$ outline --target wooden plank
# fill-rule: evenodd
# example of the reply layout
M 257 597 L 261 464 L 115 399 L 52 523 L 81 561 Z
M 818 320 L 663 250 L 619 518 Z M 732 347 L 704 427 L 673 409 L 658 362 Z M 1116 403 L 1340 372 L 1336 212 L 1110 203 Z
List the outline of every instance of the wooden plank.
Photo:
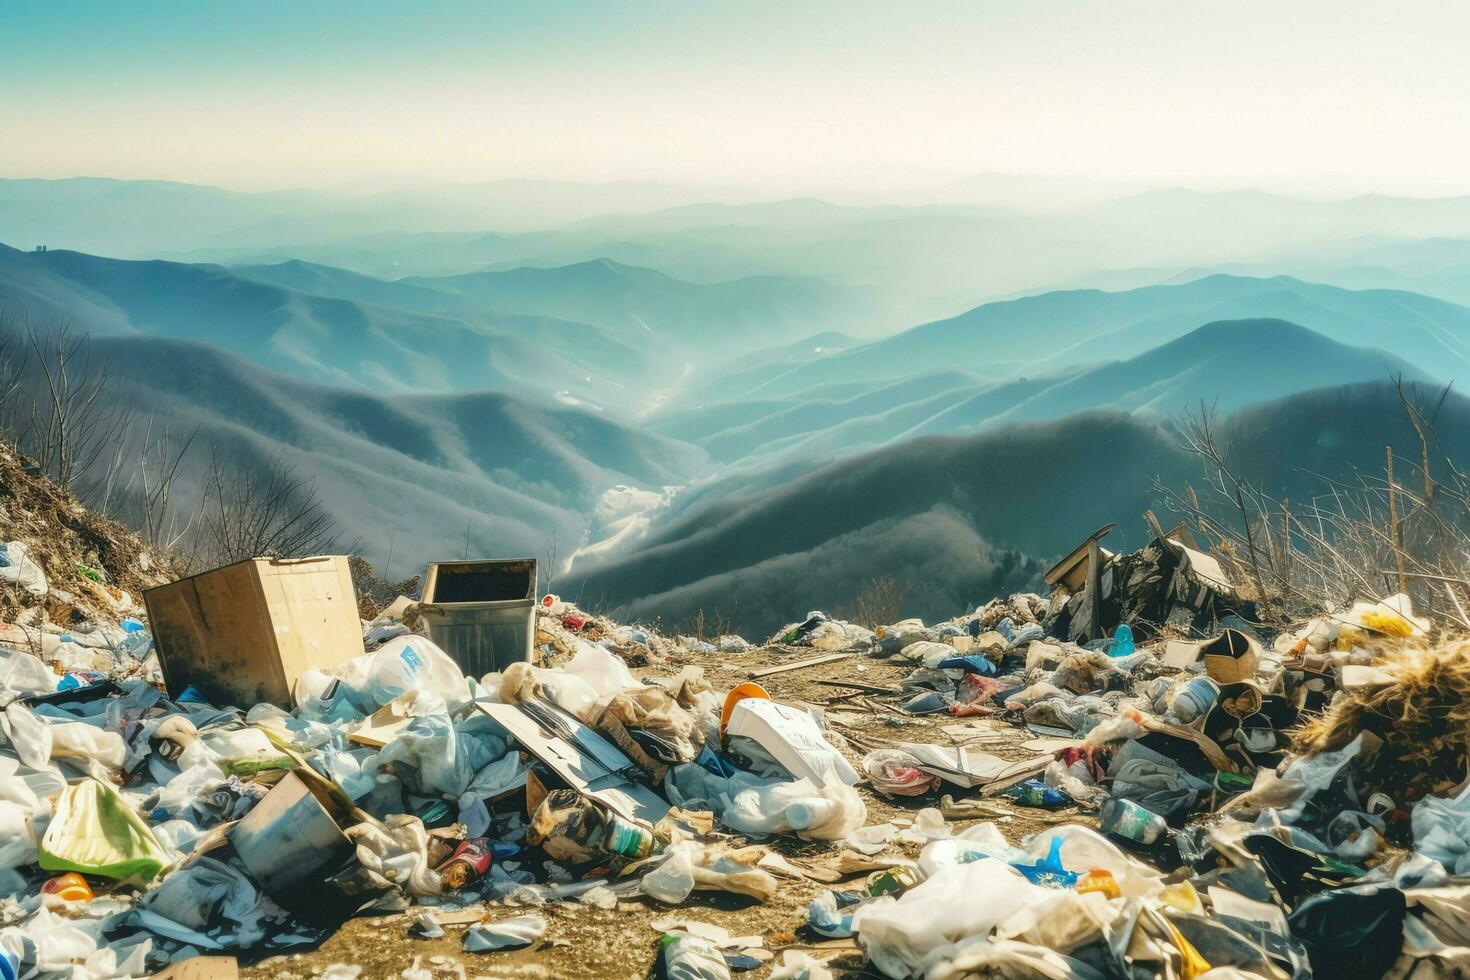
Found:
M 896 695 L 901 693 L 900 689 L 852 682 L 829 680 L 821 680 L 814 682 L 819 685 L 849 689 L 859 692 L 873 694 Z
M 238 976 L 237 958 L 229 956 L 196 956 L 173 964 L 153 976 L 151 980 L 235 980 Z
M 755 678 L 761 678 L 790 671 L 823 664 L 849 658 L 854 655 L 849 652 L 824 655 L 800 661 L 751 671 L 748 676 Z

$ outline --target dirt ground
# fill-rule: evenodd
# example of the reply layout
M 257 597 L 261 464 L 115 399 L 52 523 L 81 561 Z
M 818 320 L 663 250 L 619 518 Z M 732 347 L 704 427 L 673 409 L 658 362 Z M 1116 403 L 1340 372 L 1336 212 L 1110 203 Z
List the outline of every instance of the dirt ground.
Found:
M 362 980 L 396 977 L 414 964 L 438 978 L 500 977 L 639 978 L 648 976 L 655 960 L 655 944 L 662 933 L 651 924 L 669 918 L 715 923 L 736 935 L 761 935 L 772 952 L 795 947 L 827 960 L 837 977 L 865 977 L 862 954 L 852 944 L 830 941 L 805 929 L 809 900 L 826 888 L 862 887 L 861 875 L 838 885 L 782 879 L 776 896 L 767 904 L 725 893 L 695 892 L 682 907 L 667 907 L 644 897 L 620 901 L 615 909 L 602 910 L 570 900 L 529 909 L 492 904 L 484 907 L 486 921 L 534 912 L 544 917 L 549 927 L 542 941 L 524 950 L 465 954 L 460 947 L 467 926 L 445 926 L 445 936 L 432 940 L 409 937 L 407 915 L 353 918 L 314 950 L 267 959 L 240 970 L 245 977 L 310 978 L 339 963 L 362 966 Z M 907 664 L 856 656 L 774 675 L 759 681 L 777 700 L 821 706 L 834 726 L 851 740 L 845 752 L 856 766 L 869 748 L 909 741 L 957 744 L 940 727 L 960 723 L 1004 730 L 1005 741 L 987 742 L 985 750 L 1009 759 L 1023 759 L 1036 754 L 1019 747 L 1034 735 L 983 719 L 955 719 L 946 714 L 913 719 L 895 710 L 880 712 L 867 696 L 819 682 L 838 681 L 896 688 L 912 668 Z M 813 650 L 769 648 L 742 655 L 689 655 L 678 664 L 698 663 L 717 690 L 748 680 L 749 671 L 821 655 Z M 883 798 L 862 783 L 858 789 L 869 809 L 868 824 L 907 821 L 921 807 L 938 805 L 938 796 L 949 792 L 959 800 L 975 793 L 945 785 L 938 793 L 897 802 Z M 1049 813 L 995 799 L 994 805 L 1009 814 L 996 820 L 1012 843 L 1059 822 L 1087 820 L 1071 811 Z M 836 850 L 830 844 L 789 837 L 765 842 L 797 861 Z M 738 976 L 758 978 L 769 974 L 767 966 Z M 661 674 L 673 670 L 651 668 L 634 673 Z M 896 844 L 914 857 L 916 847 Z M 973 821 L 954 821 L 962 828 Z

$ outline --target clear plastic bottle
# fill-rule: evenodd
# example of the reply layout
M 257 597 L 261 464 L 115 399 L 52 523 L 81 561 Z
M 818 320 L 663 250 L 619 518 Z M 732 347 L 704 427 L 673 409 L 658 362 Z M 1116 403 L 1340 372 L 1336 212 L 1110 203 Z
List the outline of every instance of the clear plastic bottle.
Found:
M 722 954 L 710 941 L 698 937 L 682 935 L 665 935 L 660 942 L 663 976 L 669 980 L 730 980 L 730 971 Z
M 838 803 L 834 800 L 818 797 L 807 797 L 790 801 L 786 806 L 785 815 L 786 821 L 793 830 L 806 830 L 829 822 L 837 815 Z
M 1168 833 L 1168 826 L 1164 818 L 1150 810 L 1130 800 L 1119 798 L 1112 798 L 1102 805 L 1099 815 L 1100 826 L 1105 833 L 1146 846 L 1155 844 Z

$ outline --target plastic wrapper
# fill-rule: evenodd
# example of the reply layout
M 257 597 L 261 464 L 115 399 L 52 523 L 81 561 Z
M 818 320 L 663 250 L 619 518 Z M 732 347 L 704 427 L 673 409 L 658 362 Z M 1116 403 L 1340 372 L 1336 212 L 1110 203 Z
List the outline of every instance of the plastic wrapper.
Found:
M 875 791 L 887 796 L 918 796 L 937 788 L 940 782 L 939 778 L 918 768 L 918 761 L 907 753 L 896 749 L 878 749 L 864 757 L 862 765 Z
M 40 866 L 47 871 L 71 871 L 111 878 L 150 881 L 158 875 L 169 859 L 168 854 L 136 811 L 110 788 L 95 779 L 86 779 L 70 787 L 61 796 L 38 849 Z

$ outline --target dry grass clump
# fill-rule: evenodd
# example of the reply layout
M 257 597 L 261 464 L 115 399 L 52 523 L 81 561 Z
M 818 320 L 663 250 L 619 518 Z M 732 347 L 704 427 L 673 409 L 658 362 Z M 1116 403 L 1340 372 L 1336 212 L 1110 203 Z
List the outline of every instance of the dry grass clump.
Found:
M 1369 731 L 1383 741 L 1383 746 L 1367 764 L 1368 785 L 1388 793 L 1401 805 L 1431 794 L 1440 795 L 1466 778 L 1470 747 L 1470 637 L 1436 642 L 1406 642 L 1386 651 L 1379 666 L 1393 679 L 1388 685 L 1345 693 L 1322 715 L 1307 722 L 1297 731 L 1294 749 L 1305 754 L 1341 749 L 1360 732 Z

